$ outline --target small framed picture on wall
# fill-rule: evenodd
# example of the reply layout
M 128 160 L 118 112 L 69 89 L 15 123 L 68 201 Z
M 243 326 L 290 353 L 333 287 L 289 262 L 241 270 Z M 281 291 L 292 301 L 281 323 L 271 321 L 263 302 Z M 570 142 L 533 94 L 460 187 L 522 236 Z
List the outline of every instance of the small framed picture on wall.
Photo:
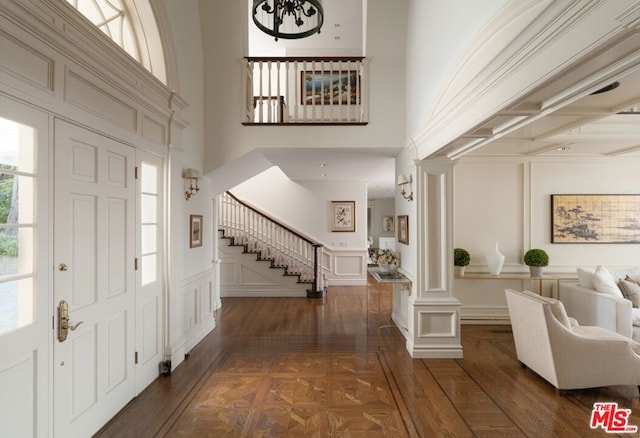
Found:
M 398 215 L 398 242 L 408 245 L 409 241 L 408 215 Z
M 394 232 L 395 230 L 394 217 L 392 216 L 383 216 L 382 219 L 382 228 L 383 232 Z
M 198 247 L 202 246 L 203 242 L 202 238 L 203 228 L 203 215 L 190 215 L 190 248 Z
M 355 232 L 355 201 L 331 201 L 331 232 Z

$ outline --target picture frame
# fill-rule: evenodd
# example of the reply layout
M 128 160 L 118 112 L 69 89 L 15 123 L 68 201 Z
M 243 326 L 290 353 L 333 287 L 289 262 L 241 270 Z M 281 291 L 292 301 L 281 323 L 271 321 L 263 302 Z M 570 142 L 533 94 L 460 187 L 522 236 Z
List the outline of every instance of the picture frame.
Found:
M 394 216 L 383 216 L 382 219 L 382 231 L 385 232 L 394 232 L 395 230 L 395 225 Z
M 355 201 L 331 201 L 331 232 L 356 232 L 356 220 Z
M 551 194 L 551 243 L 581 243 L 636 244 L 640 243 L 640 194 Z
M 362 93 L 361 86 L 361 78 L 359 72 L 352 70 L 340 70 L 322 71 L 304 70 L 300 72 L 300 93 L 301 105 L 355 105 L 360 103 Z
M 203 244 L 203 215 L 190 215 L 190 225 L 189 229 L 190 239 L 190 248 L 201 247 Z
M 408 219 L 409 221 L 408 215 L 398 215 L 398 235 L 397 237 L 399 242 L 408 245 L 409 243 L 409 234 Z

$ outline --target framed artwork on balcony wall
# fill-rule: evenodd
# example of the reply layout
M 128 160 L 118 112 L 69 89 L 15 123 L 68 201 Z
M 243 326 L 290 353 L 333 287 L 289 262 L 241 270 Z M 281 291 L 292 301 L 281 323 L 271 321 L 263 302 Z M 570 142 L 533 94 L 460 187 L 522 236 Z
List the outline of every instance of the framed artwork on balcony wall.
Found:
M 301 71 L 300 85 L 301 93 L 301 105 L 355 105 L 360 103 L 361 97 L 361 79 L 358 71 L 350 71 Z
M 355 201 L 331 201 L 331 232 L 356 232 L 355 223 L 356 218 L 355 215 Z
M 640 243 L 640 194 L 551 194 L 551 243 L 636 243 Z
M 408 219 L 408 215 L 398 215 L 398 242 L 408 245 L 409 243 L 409 236 Z
M 190 215 L 190 248 L 200 247 L 203 243 L 202 235 L 203 231 L 203 215 Z

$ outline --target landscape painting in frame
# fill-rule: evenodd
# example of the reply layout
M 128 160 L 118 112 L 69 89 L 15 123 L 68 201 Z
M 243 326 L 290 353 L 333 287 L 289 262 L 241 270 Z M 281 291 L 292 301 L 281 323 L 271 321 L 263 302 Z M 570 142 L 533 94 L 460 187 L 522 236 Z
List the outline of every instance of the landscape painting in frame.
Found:
M 640 195 L 588 195 L 572 194 L 570 195 L 551 195 L 552 211 L 552 243 L 640 243 Z
M 360 82 L 358 73 L 354 71 L 301 71 L 301 104 L 306 105 L 355 105 L 360 99 L 361 92 L 360 87 Z

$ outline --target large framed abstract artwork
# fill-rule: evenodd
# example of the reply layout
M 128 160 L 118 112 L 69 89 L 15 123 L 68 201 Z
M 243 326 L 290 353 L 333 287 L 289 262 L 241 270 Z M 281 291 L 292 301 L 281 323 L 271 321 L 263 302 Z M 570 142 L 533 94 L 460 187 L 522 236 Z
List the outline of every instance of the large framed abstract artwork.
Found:
M 553 194 L 551 198 L 552 225 L 551 234 L 551 243 L 640 243 L 640 194 Z

